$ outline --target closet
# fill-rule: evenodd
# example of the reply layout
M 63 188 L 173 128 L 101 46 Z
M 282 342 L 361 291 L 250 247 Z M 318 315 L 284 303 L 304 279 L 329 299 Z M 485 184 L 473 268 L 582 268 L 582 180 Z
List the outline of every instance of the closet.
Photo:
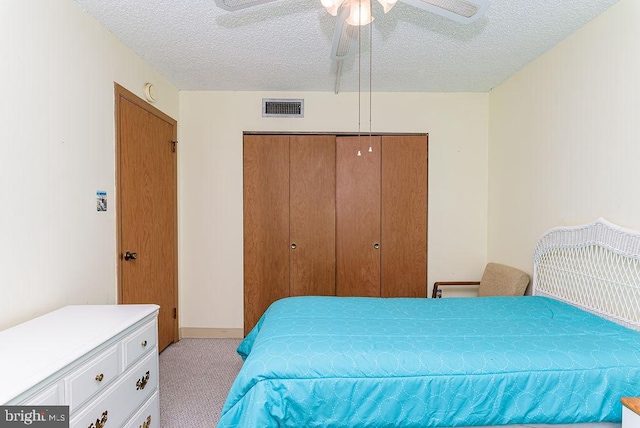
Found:
M 371 296 L 376 297 L 426 297 L 427 239 L 427 135 L 382 135 L 366 136 L 245 134 L 244 139 L 243 161 L 244 195 L 244 330 L 247 335 L 270 304 L 284 297 L 306 295 Z

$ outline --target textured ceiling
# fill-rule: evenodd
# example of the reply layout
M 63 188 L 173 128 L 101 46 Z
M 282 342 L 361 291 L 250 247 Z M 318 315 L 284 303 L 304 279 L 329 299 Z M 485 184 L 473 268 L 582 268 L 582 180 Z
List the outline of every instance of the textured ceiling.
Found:
M 223 11 L 211 0 L 74 0 L 88 13 L 117 36 L 129 47 L 181 90 L 316 91 L 335 91 L 337 80 L 339 92 L 357 90 L 359 84 L 374 91 L 429 92 L 485 92 L 498 85 L 619 0 L 492 0 L 485 16 L 468 25 L 460 24 L 399 2 L 386 16 L 375 5 L 371 53 L 369 49 L 369 25 L 362 34 L 362 53 L 343 61 L 340 71 L 329 58 L 336 18 L 328 14 L 317 0 L 281 0 L 234 12 Z M 374 58 L 369 66 L 369 53 Z M 372 69 L 372 81 L 367 80 Z

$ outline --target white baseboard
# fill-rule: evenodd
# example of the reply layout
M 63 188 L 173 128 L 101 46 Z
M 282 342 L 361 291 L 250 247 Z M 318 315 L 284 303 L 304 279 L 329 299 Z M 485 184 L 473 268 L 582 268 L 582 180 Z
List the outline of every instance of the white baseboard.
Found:
M 180 329 L 180 338 L 240 338 L 240 339 L 244 337 L 244 333 L 242 328 L 193 328 L 185 327 Z

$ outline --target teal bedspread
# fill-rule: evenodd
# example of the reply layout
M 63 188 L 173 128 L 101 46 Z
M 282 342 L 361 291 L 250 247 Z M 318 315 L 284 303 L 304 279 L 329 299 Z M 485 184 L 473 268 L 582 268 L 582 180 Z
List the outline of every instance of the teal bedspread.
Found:
M 275 302 L 265 313 L 258 324 L 239 346 L 238 351 L 245 361 L 228 395 L 218 427 L 419 427 L 550 423 L 617 422 L 621 420 L 620 397 L 640 393 L 640 334 L 563 303 L 543 297 L 504 297 L 453 299 L 400 299 L 313 297 L 294 297 Z

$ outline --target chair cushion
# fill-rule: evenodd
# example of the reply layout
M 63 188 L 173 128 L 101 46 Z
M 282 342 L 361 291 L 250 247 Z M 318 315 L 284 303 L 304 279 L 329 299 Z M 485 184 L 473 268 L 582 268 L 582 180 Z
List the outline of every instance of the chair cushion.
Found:
M 512 267 L 496 263 L 488 263 L 483 274 L 478 291 L 478 296 L 523 296 L 530 281 L 529 275 L 525 272 Z

